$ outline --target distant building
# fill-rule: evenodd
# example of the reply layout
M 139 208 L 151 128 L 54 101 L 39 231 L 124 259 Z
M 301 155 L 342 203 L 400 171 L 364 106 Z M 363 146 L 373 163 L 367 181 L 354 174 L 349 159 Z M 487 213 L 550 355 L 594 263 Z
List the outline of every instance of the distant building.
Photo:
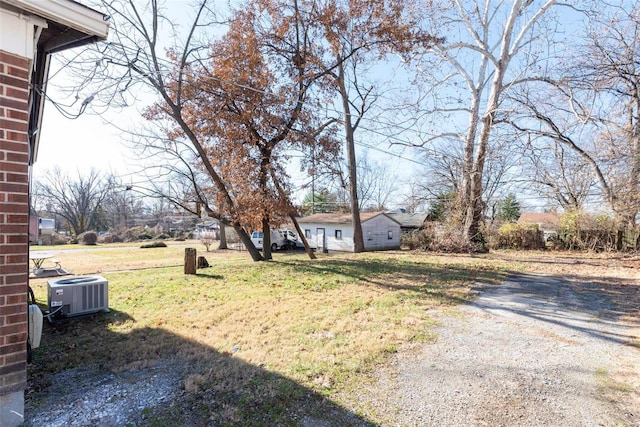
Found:
M 352 218 L 350 213 L 321 213 L 299 218 L 298 222 L 311 246 L 323 251 L 337 251 L 354 252 L 354 247 Z M 399 249 L 401 229 L 399 222 L 382 212 L 360 213 L 365 250 L 370 251 Z
M 539 228 L 543 233 L 545 242 L 557 237 L 560 226 L 560 220 L 559 216 L 556 212 L 542 213 L 529 212 L 525 213 L 522 213 L 517 222 L 523 224 L 537 224 Z
M 199 239 L 205 237 L 213 237 L 214 240 L 220 240 L 220 226 L 218 221 L 208 221 L 197 224 L 194 231 L 194 238 Z
M 38 242 L 39 236 L 39 218 L 34 210 L 30 207 L 29 212 L 28 238 L 28 243 L 34 243 Z

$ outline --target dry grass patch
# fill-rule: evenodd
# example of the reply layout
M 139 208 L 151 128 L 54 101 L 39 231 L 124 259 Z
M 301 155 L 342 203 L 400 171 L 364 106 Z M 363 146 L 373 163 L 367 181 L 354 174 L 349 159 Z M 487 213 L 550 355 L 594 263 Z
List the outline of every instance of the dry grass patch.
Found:
M 132 270 L 183 265 L 184 247 L 203 247 L 197 242 L 179 242 L 165 241 L 167 248 L 155 248 L 141 249 L 140 246 L 144 243 L 125 243 L 91 246 L 71 245 L 32 247 L 32 249 L 51 251 L 55 254 L 55 259 L 59 260 L 63 268 L 73 274 L 94 274 L 115 271 Z M 240 257 L 242 253 L 236 253 L 232 255 Z
M 273 262 L 253 263 L 240 253 L 224 258 L 218 254 L 207 255 L 212 266 L 195 276 L 185 276 L 180 265 L 185 249 L 168 247 L 151 249 L 120 248 L 115 250 L 96 248 L 62 261 L 76 264 L 76 272 L 100 271 L 109 281 L 109 299 L 112 312 L 45 327 L 42 347 L 35 352 L 35 364 L 30 369 L 30 398 L 36 400 L 38 393 L 50 384 L 53 373 L 69 368 L 90 365 L 117 372 L 149 366 L 168 359 L 184 367 L 185 406 L 198 402 L 194 424 L 208 422 L 253 423 L 257 420 L 286 423 L 293 416 L 287 408 L 318 405 L 319 412 L 327 404 L 321 396 L 336 397 L 362 383 L 373 366 L 402 344 L 432 340 L 430 309 L 452 306 L 473 297 L 475 281 L 498 282 L 503 275 L 497 262 L 469 258 L 465 261 L 400 252 L 325 256 L 313 262 L 302 255 L 277 254 Z M 165 421 L 176 420 L 180 411 L 154 409 L 154 415 Z M 46 280 L 32 282 L 38 301 L 45 302 Z M 165 268 L 138 269 L 151 264 Z

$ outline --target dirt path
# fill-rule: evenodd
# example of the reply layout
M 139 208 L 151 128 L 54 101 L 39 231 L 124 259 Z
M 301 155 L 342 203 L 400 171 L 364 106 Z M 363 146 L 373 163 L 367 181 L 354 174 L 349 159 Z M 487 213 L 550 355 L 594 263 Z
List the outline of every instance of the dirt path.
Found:
M 420 346 L 407 352 L 399 352 L 391 365 L 377 374 L 377 392 L 367 398 L 371 409 L 384 415 L 385 425 L 412 426 L 442 425 L 475 426 L 640 426 L 640 353 L 637 334 L 640 324 L 629 320 L 624 307 L 614 298 L 599 289 L 602 285 L 573 283 L 552 276 L 521 275 L 510 278 L 502 285 L 485 291 L 474 303 L 460 308 L 459 315 L 451 316 L 439 315 L 438 341 L 434 344 Z

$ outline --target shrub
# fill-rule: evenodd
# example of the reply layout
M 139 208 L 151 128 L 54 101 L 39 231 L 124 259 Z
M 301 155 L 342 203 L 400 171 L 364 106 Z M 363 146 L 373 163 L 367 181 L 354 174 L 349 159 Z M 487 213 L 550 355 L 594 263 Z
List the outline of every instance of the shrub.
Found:
M 61 245 L 69 243 L 69 241 L 68 237 L 60 234 L 56 232 L 57 233 L 52 233 L 51 235 L 41 236 L 41 241 L 42 239 L 43 244 L 52 245 Z
M 429 250 L 440 252 L 453 253 L 463 253 L 484 252 L 482 243 L 475 244 L 464 237 L 461 230 L 450 230 L 447 232 L 436 236 L 433 242 L 429 246 Z
M 561 227 L 558 236 L 559 241 L 564 249 L 577 250 L 606 251 L 616 250 L 618 243 L 618 233 L 619 225 L 617 221 L 605 215 L 592 215 L 578 211 L 568 212 L 560 216 Z
M 157 240 L 162 240 L 170 238 L 170 236 L 164 233 L 161 233 L 154 238 Z
M 98 243 L 108 244 L 111 243 L 119 243 L 124 242 L 122 238 L 116 234 L 109 233 L 99 236 L 98 237 Z
M 167 247 L 166 243 L 162 241 L 153 241 L 155 242 L 148 243 L 141 246 L 139 247 L 143 249 L 146 248 L 154 248 Z
M 80 244 L 85 245 L 95 245 L 97 244 L 98 236 L 96 232 L 94 231 L 88 231 L 79 235 L 78 238 Z
M 447 201 L 445 205 L 446 209 L 442 213 L 440 221 L 433 223 L 426 229 L 430 233 L 428 250 L 451 253 L 463 253 L 486 252 L 484 236 L 482 232 L 470 239 L 465 237 L 463 227 L 460 225 L 464 223 L 465 214 L 454 194 L 452 193 L 445 197 Z
M 185 236 L 185 231 L 181 230 L 174 230 L 170 232 L 170 237 L 175 239 L 182 238 Z
M 209 252 L 210 248 L 210 247 L 213 243 L 215 239 L 215 234 L 212 232 L 207 232 L 209 231 L 205 232 L 201 232 L 200 235 L 200 240 L 202 244 L 206 247 L 206 251 Z
M 401 246 L 402 246 L 411 250 L 427 250 L 431 243 L 433 239 L 432 233 L 428 230 L 423 229 L 419 229 L 408 233 L 403 233 L 401 237 Z
M 545 245 L 543 236 L 543 232 L 539 229 L 538 224 L 528 224 L 506 223 L 499 228 L 497 238 L 492 241 L 491 246 L 494 248 L 528 250 L 544 249 Z
M 469 253 L 478 251 L 479 247 L 465 239 L 460 229 L 444 224 L 431 223 L 419 230 L 403 236 L 402 244 L 406 247 L 413 250 L 431 251 L 453 253 Z
M 153 238 L 154 234 L 148 229 L 144 227 L 139 226 L 128 229 L 124 232 L 123 237 L 124 241 L 129 242 L 137 241 L 142 240 L 149 240 Z

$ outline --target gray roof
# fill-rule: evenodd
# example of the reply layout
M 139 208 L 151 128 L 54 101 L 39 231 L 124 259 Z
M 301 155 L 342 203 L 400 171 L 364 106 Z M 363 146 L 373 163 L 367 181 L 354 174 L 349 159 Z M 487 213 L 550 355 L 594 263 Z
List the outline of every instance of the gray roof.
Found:
M 422 226 L 428 214 L 423 212 L 424 213 L 387 213 L 387 217 L 388 216 L 400 223 L 402 227 L 413 227 L 418 228 Z
M 352 220 L 351 213 L 321 213 L 299 218 L 298 223 L 309 223 L 332 224 L 351 224 Z M 397 223 L 398 221 L 385 212 L 366 212 L 360 214 L 360 218 L 363 223 L 377 216 L 382 215 L 386 216 Z

